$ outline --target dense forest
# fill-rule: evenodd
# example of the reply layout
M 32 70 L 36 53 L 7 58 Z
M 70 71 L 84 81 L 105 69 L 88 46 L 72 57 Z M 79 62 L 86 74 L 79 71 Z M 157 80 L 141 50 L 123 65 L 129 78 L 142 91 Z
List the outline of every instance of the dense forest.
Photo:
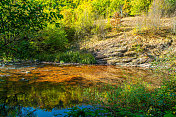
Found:
M 31 60 L 47 61 L 64 62 L 95 63 L 96 62 L 92 54 L 84 50 L 79 50 L 76 43 L 92 35 L 98 35 L 99 37 L 103 37 L 103 33 L 112 29 L 111 19 L 114 18 L 114 14 L 118 13 L 120 17 L 136 16 L 145 15 L 149 15 L 149 13 L 157 14 L 161 17 L 169 17 L 173 16 L 175 12 L 176 2 L 175 0 L 1 0 L 0 3 L 0 42 L 0 57 L 1 61 L 8 61 Z M 106 23 L 100 23 L 101 20 L 106 20 Z

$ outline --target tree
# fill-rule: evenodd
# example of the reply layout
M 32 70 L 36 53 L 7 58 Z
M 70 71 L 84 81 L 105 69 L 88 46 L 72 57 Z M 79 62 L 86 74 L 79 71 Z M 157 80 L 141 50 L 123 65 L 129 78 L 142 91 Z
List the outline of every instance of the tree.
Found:
M 153 0 L 131 0 L 130 3 L 131 1 L 131 6 L 132 6 L 130 10 L 131 11 L 130 15 L 138 15 L 142 13 L 143 12 L 148 12 L 149 8 L 149 7 L 151 4 Z
M 61 14 L 60 16 L 59 12 L 51 12 L 53 11 L 44 12 L 46 5 L 41 2 L 30 0 L 1 0 L 0 3 L 0 50 L 4 50 L 3 49 L 7 50 L 6 48 L 17 52 L 17 48 L 14 48 L 14 44 L 12 44 L 18 41 L 24 41 L 29 39 L 29 35 L 33 35 L 34 34 L 40 30 L 46 27 L 48 22 L 53 23 L 54 21 L 53 19 L 61 18 Z M 0 58 L 4 52 L 0 51 Z
M 130 15 L 131 10 L 130 12 L 131 7 L 130 0 L 125 0 L 123 5 L 123 9 L 122 10 L 124 15 L 127 16 L 128 16 L 129 13 Z

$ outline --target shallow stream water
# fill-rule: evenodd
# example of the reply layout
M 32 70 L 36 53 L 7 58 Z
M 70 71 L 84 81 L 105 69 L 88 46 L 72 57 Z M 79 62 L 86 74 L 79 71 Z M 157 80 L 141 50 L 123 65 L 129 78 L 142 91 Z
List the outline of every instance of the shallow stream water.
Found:
M 41 117 L 62 116 L 67 115 L 66 112 L 68 112 L 70 107 L 79 106 L 79 108 L 92 107 L 92 103 L 89 98 L 85 96 L 88 88 L 97 87 L 99 92 L 106 92 L 106 89 L 100 88 L 105 86 L 103 85 L 109 84 L 118 86 L 124 83 L 132 83 L 143 82 L 147 83 L 150 87 L 157 87 L 161 84 L 161 79 L 158 75 L 154 74 L 152 70 L 142 68 L 126 67 L 113 66 L 93 65 L 54 65 L 42 64 L 36 65 L 28 64 L 24 65 L 7 65 L 0 68 L 0 116 L 36 116 Z M 63 115 L 57 115 L 61 113 Z M 88 92 L 91 93 L 91 91 Z

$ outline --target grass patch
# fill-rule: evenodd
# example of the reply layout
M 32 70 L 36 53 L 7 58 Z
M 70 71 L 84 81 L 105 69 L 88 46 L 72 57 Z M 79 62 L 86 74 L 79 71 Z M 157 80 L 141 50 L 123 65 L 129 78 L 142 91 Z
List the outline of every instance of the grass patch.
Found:
M 75 63 L 88 64 L 92 64 L 96 63 L 96 61 L 92 54 L 90 53 L 81 52 L 77 51 L 73 52 L 75 51 L 68 51 L 66 52 L 62 52 L 54 54 L 49 54 L 45 53 L 47 54 L 44 53 L 36 57 L 40 60 L 38 61 L 49 61 L 63 63 Z
M 100 92 L 98 88 L 89 88 L 85 89 L 84 93 L 84 97 L 87 97 L 87 99 L 91 100 L 93 104 L 97 105 L 101 105 L 100 109 L 98 106 L 98 109 L 101 110 L 97 113 L 95 108 L 95 111 L 91 111 L 91 109 L 84 109 L 82 110 L 78 108 L 74 108 L 73 110 L 69 112 L 69 116 L 74 116 L 75 114 L 81 116 L 82 113 L 86 114 L 90 116 L 101 116 L 99 115 L 106 116 L 117 116 L 122 117 L 120 116 L 135 117 L 140 117 L 138 116 L 147 117 L 155 116 L 164 117 L 171 117 L 176 115 L 176 98 L 175 100 L 176 92 L 176 78 L 175 76 L 170 78 L 170 80 L 163 80 L 163 82 L 160 88 L 153 89 L 149 88 L 148 88 L 147 84 L 143 83 L 131 84 L 126 84 L 126 83 L 120 86 L 115 86 L 109 85 L 102 87 L 102 92 Z M 104 113 L 104 115 L 101 114 Z

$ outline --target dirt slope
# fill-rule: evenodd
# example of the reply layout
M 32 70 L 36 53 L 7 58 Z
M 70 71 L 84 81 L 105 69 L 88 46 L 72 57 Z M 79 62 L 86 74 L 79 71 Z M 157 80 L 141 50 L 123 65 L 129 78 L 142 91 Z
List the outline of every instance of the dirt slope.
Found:
M 122 65 L 139 66 L 146 67 L 150 67 L 152 62 L 158 60 L 162 60 L 166 57 L 175 58 L 176 56 L 176 36 L 173 32 L 176 18 L 165 18 L 161 19 L 157 22 L 154 22 L 153 20 L 141 17 L 131 17 L 127 18 L 123 18 L 122 21 L 121 26 L 120 26 L 117 31 L 115 28 L 108 32 L 107 32 L 105 37 L 100 39 L 97 35 L 93 35 L 92 37 L 85 41 L 80 43 L 81 50 L 82 49 L 87 49 L 92 52 L 97 60 L 97 63 L 102 64 Z M 173 62 L 168 65 L 173 65 L 174 61 L 176 64 L 176 60 L 173 59 Z

